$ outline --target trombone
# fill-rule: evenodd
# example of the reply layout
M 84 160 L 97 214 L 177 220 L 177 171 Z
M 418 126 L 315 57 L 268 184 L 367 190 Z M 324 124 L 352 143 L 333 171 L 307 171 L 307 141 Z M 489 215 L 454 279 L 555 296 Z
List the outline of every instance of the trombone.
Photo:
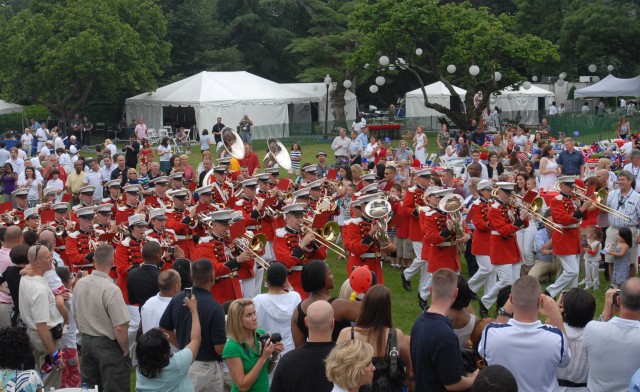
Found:
M 304 234 L 311 233 L 315 237 L 315 241 L 322 246 L 324 246 L 335 253 L 339 256 L 346 258 L 347 256 L 341 247 L 334 243 L 340 235 L 340 228 L 337 222 L 328 222 L 317 232 L 311 228 L 313 221 L 307 218 L 304 218 L 304 222 L 300 226 L 301 230 Z
M 522 200 L 524 199 L 521 195 L 514 194 L 515 198 L 509 199 L 509 205 L 513 207 L 518 208 L 524 209 L 528 213 L 533 216 L 533 218 L 540 221 L 544 224 L 549 226 L 553 230 L 559 233 L 563 232 L 562 226 L 554 222 L 550 219 L 545 217 L 539 213 L 544 205 L 544 200 L 539 196 L 534 199 L 529 205 Z M 497 194 L 498 190 L 497 188 L 492 191 L 492 197 L 497 200 Z
M 257 234 L 253 235 L 245 232 L 242 236 L 233 240 L 233 245 L 242 251 L 248 251 L 253 254 L 254 259 L 260 266 L 266 270 L 269 266 L 269 263 L 258 254 L 263 252 L 266 246 L 267 240 L 265 234 Z
M 607 190 L 603 188 L 598 191 L 594 193 L 595 198 L 593 198 L 586 196 L 586 188 L 583 188 L 576 185 L 573 194 L 579 198 L 586 201 L 587 200 L 591 201 L 595 207 L 602 211 L 610 214 L 618 218 L 631 222 L 631 218 L 623 213 L 612 208 L 606 205 L 606 201 L 608 196 Z M 557 191 L 559 191 L 559 183 L 556 183 L 553 188 Z

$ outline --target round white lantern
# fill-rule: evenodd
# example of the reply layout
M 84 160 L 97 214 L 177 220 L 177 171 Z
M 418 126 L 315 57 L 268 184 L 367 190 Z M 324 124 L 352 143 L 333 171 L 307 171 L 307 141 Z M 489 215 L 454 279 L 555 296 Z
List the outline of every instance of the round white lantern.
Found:
M 595 76 L 592 78 L 592 82 L 595 83 L 599 82 L 600 81 L 600 77 L 599 76 Z
M 377 93 L 378 91 L 378 86 L 376 85 L 371 85 L 369 88 L 370 92 L 373 93 Z
M 501 72 L 496 71 L 494 74 L 494 80 L 497 82 L 501 80 L 502 76 Z
M 537 82 L 538 81 L 538 77 L 537 76 L 533 76 L 532 79 L 533 82 Z
M 563 79 L 558 79 L 556 83 L 559 86 L 563 86 L 565 82 Z
M 447 72 L 451 74 L 455 73 L 456 71 L 456 66 L 452 64 L 451 64 L 447 66 Z
M 592 64 L 588 66 L 588 68 L 589 72 L 593 73 L 596 72 L 597 68 L 598 67 L 594 64 Z
M 349 80 L 345 80 L 343 83 L 343 86 L 347 89 L 351 88 L 352 84 L 353 83 Z
M 479 74 L 480 70 L 478 66 L 477 65 L 473 65 L 469 67 L 469 73 L 473 76 L 477 76 Z
M 559 78 L 564 80 L 567 76 L 566 72 L 562 72 L 559 76 Z
M 423 54 L 423 50 L 421 48 L 417 48 L 415 51 L 415 52 L 417 56 L 421 56 Z
M 383 86 L 385 83 L 385 78 L 382 76 L 378 76 L 377 78 L 376 76 L 375 83 L 379 86 Z
M 379 59 L 379 61 L 380 65 L 385 66 L 389 65 L 390 62 L 389 57 L 385 56 L 381 56 Z
M 531 83 L 529 81 L 525 81 L 522 85 L 522 86 L 525 90 L 529 90 L 531 87 Z
M 608 71 L 611 72 L 614 70 L 614 66 L 612 65 L 608 65 L 607 68 Z

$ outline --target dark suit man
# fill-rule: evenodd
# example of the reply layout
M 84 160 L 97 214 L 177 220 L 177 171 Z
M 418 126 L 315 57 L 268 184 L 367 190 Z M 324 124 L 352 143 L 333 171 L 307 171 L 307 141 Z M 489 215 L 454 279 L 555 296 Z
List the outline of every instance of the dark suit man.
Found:
M 128 297 L 131 304 L 139 305 L 140 309 L 148 299 L 159 293 L 158 281 L 158 277 L 160 273 L 160 269 L 163 263 L 162 258 L 162 249 L 160 243 L 153 241 L 146 241 L 142 248 L 142 254 L 143 262 L 138 268 L 134 268 L 128 273 L 127 284 Z

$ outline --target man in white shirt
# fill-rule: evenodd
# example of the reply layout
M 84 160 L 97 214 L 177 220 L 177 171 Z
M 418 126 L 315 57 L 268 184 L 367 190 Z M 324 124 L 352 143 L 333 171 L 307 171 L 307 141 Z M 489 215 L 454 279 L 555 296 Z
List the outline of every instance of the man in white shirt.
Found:
M 181 291 L 181 281 L 179 273 L 173 269 L 169 269 L 161 272 L 158 277 L 159 293 L 153 297 L 149 298 L 141 308 L 141 319 L 143 334 L 154 328 L 159 328 L 160 319 L 171 300 L 177 293 Z M 172 345 L 172 352 L 178 351 Z
M 472 153 L 472 161 L 467 167 L 465 171 L 464 181 L 467 182 L 469 178 L 468 169 L 469 165 L 474 164 L 472 163 L 477 163 L 482 167 L 481 178 L 482 179 L 489 179 L 488 172 L 488 170 L 485 164 L 480 161 L 480 152 L 477 152 L 477 151 Z
M 626 111 L 626 108 L 627 104 L 625 99 L 622 96 L 620 99 L 620 107 L 623 113 L 627 112 Z
M 36 363 L 35 369 L 39 369 L 61 346 L 63 317 L 56 307 L 55 297 L 44 278 L 44 274 L 53 268 L 52 259 L 52 254 L 46 246 L 36 245 L 29 248 L 28 257 L 32 271 L 35 272 L 33 276 L 26 275 L 21 278 L 19 292 L 20 313 L 22 320 L 27 328 L 27 333 L 32 343 L 34 356 Z M 43 380 L 45 390 L 60 388 L 61 380 L 61 374 L 60 369 L 55 369 L 46 375 Z
M 112 158 L 109 156 L 105 156 L 103 159 L 104 166 L 101 168 L 102 180 L 103 182 L 107 182 L 111 180 L 111 173 L 118 167 L 113 162 Z
M 488 365 L 501 365 L 510 370 L 518 383 L 519 392 L 557 391 L 559 387 L 555 369 L 566 367 L 572 358 L 564 330 L 563 320 L 559 307 L 552 297 L 541 295 L 541 286 L 534 276 L 523 276 L 514 282 L 508 303 L 498 311 L 498 321 L 508 319 L 506 324 L 495 322 L 485 326 L 479 346 L 479 354 L 486 359 Z M 542 324 L 538 318 L 539 314 L 549 319 L 550 324 Z
M 25 169 L 24 160 L 18 157 L 18 150 L 16 147 L 12 147 L 10 151 L 10 158 L 8 161 L 12 166 L 14 172 L 17 173 L 23 173 Z
M 549 109 L 549 114 L 550 116 L 557 115 L 558 113 L 558 109 L 555 101 L 553 101 Z
M 345 163 L 349 156 L 349 147 L 351 140 L 346 137 L 346 128 L 340 128 L 339 132 L 339 136 L 336 137 L 332 143 L 331 148 L 334 152 L 336 163 L 340 162 L 341 163 Z
M 64 148 L 59 148 L 55 150 L 58 157 L 58 159 L 59 165 L 63 167 L 67 173 L 73 171 L 73 163 L 70 156 L 66 151 Z
M 634 373 L 640 366 L 640 358 L 638 354 L 640 347 L 640 279 L 633 277 L 624 282 L 619 291 L 615 289 L 607 289 L 602 315 L 599 321 L 592 321 L 588 323 L 583 332 L 583 344 L 588 360 L 589 370 L 587 384 L 588 390 L 592 392 L 620 392 L 629 390 L 629 381 Z M 619 310 L 619 316 L 614 316 Z
M 52 154 L 53 145 L 53 141 L 49 140 L 48 139 L 45 143 L 45 145 L 41 148 L 39 152 L 45 155 L 46 158 Z
M 95 204 L 99 204 L 102 201 L 103 195 L 102 174 L 100 166 L 96 159 L 92 159 L 89 163 L 90 170 L 86 172 L 86 175 L 84 179 L 84 184 L 94 186 L 94 194 L 93 196 Z
M 46 126 L 46 123 L 43 122 L 40 128 L 37 129 L 35 134 L 38 139 L 38 141 L 37 150 L 40 151 L 49 137 L 50 133 Z

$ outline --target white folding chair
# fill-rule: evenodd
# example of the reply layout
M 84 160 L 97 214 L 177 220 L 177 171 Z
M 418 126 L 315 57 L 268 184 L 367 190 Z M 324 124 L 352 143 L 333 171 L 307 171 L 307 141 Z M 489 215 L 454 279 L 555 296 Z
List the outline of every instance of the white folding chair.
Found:
M 147 140 L 148 138 L 150 144 L 158 144 L 160 141 L 160 139 L 157 131 L 153 128 L 149 128 L 148 130 L 147 128 Z

